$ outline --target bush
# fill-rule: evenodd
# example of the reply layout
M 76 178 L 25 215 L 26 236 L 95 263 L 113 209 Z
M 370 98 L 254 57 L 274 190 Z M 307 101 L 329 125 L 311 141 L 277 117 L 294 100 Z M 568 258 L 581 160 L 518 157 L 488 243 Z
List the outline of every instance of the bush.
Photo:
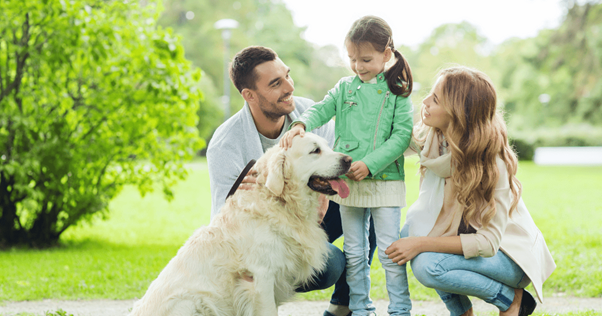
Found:
M 541 128 L 529 131 L 510 131 L 510 142 L 514 147 L 518 154 L 520 160 L 532 160 L 534 155 L 535 149 L 539 147 L 590 146 L 602 146 L 602 128 L 584 124 L 578 125 L 568 125 L 557 128 Z
M 106 214 L 108 202 L 127 184 L 136 184 L 141 193 L 151 190 L 154 182 L 162 183 L 165 194 L 170 197 L 170 185 L 187 174 L 181 164 L 205 145 L 198 135 L 196 114 L 202 94 L 197 88 L 200 78 L 200 70 L 194 70 L 184 56 L 183 48 L 171 31 L 155 27 L 158 12 L 156 4 L 140 5 L 140 1 L 10 0 L 0 2 L 0 10 L 7 19 L 0 19 L 0 82 L 0 219 L 0 247 L 21 244 L 44 246 L 53 244 L 67 228 L 93 216 Z
M 534 144 L 529 143 L 524 140 L 517 138 L 511 138 L 510 141 L 510 145 L 513 147 L 517 154 L 519 160 L 533 160 L 535 149 L 533 145 Z

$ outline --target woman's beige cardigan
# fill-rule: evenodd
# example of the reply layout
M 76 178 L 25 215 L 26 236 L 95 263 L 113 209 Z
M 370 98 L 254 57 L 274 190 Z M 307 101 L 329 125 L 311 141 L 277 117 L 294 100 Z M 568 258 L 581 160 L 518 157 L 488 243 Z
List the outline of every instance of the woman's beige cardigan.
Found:
M 509 211 L 512 199 L 506 166 L 499 157 L 497 163 L 500 174 L 494 194 L 496 206 L 496 213 L 485 229 L 481 227 L 480 221 L 470 223 L 476 230 L 476 234 L 460 234 L 464 258 L 483 257 L 492 257 L 500 249 L 522 268 L 533 284 L 539 301 L 543 303 L 542 285 L 555 269 L 556 265 L 548 249 L 542 234 L 534 222 L 521 198 L 516 210 L 509 217 Z M 462 216 L 461 212 L 456 212 L 457 201 L 453 192 L 447 192 L 453 190 L 453 185 L 445 185 L 444 203 L 440 215 L 428 236 L 456 236 Z
M 513 198 L 510 188 L 507 168 L 502 159 L 498 157 L 496 161 L 499 172 L 499 177 L 494 194 L 496 206 L 496 214 L 484 229 L 479 221 L 469 223 L 477 232 L 473 234 L 460 234 L 464 257 L 468 259 L 475 257 L 492 257 L 500 249 L 521 267 L 534 286 L 539 301 L 543 303 L 542 285 L 555 269 L 556 265 L 548 249 L 542 234 L 534 222 L 521 198 L 515 211 L 509 217 L 509 212 Z M 459 228 L 462 215 L 453 187 L 450 182 L 451 168 L 451 158 L 449 154 L 441 156 L 436 144 L 432 151 L 426 146 L 429 158 L 425 154 L 425 149 L 421 153 L 421 163 L 429 165 L 436 174 L 446 178 L 443 197 L 443 205 L 435 223 L 428 236 L 434 237 L 441 236 L 456 236 Z M 413 142 L 405 154 L 407 156 L 420 150 Z M 432 137 L 431 141 L 435 144 L 439 143 L 437 137 Z M 421 188 L 422 191 L 429 188 Z

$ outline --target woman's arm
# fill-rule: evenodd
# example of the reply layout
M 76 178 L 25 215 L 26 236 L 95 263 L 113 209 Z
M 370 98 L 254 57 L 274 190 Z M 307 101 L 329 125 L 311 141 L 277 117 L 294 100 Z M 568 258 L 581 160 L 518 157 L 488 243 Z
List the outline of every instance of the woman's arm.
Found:
M 404 264 L 422 252 L 437 252 L 463 255 L 466 259 L 479 256 L 484 257 L 492 257 L 497 253 L 509 218 L 509 209 L 512 201 L 511 197 L 507 170 L 502 160 L 498 159 L 498 168 L 500 173 L 494 196 L 496 204 L 496 212 L 488 226 L 479 228 L 475 234 L 461 234 L 460 236 L 438 237 L 414 237 L 402 238 L 392 244 L 386 249 L 385 253 L 395 262 L 399 264 Z
M 408 237 L 399 239 L 390 245 L 385 251 L 385 252 L 392 261 L 401 265 L 406 263 L 422 252 L 436 252 L 463 255 L 462 244 L 459 236 L 449 236 L 447 237 Z

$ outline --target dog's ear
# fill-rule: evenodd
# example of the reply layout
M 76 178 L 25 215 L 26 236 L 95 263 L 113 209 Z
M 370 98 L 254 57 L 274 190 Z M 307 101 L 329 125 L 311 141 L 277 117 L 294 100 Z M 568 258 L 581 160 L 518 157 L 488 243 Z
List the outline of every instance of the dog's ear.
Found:
M 282 194 L 284 188 L 285 182 L 285 171 L 287 170 L 286 153 L 285 149 L 280 149 L 278 152 L 273 154 L 268 161 L 268 167 L 267 165 L 268 172 L 265 184 L 266 186 L 274 195 L 279 196 Z

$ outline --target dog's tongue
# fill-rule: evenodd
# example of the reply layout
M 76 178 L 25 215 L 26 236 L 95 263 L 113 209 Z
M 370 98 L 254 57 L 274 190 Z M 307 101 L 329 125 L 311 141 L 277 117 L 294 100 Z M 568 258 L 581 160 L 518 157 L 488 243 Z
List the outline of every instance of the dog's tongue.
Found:
M 328 180 L 333 190 L 336 191 L 341 198 L 345 198 L 349 196 L 350 191 L 348 186 L 343 179 L 336 179 L 334 180 Z

